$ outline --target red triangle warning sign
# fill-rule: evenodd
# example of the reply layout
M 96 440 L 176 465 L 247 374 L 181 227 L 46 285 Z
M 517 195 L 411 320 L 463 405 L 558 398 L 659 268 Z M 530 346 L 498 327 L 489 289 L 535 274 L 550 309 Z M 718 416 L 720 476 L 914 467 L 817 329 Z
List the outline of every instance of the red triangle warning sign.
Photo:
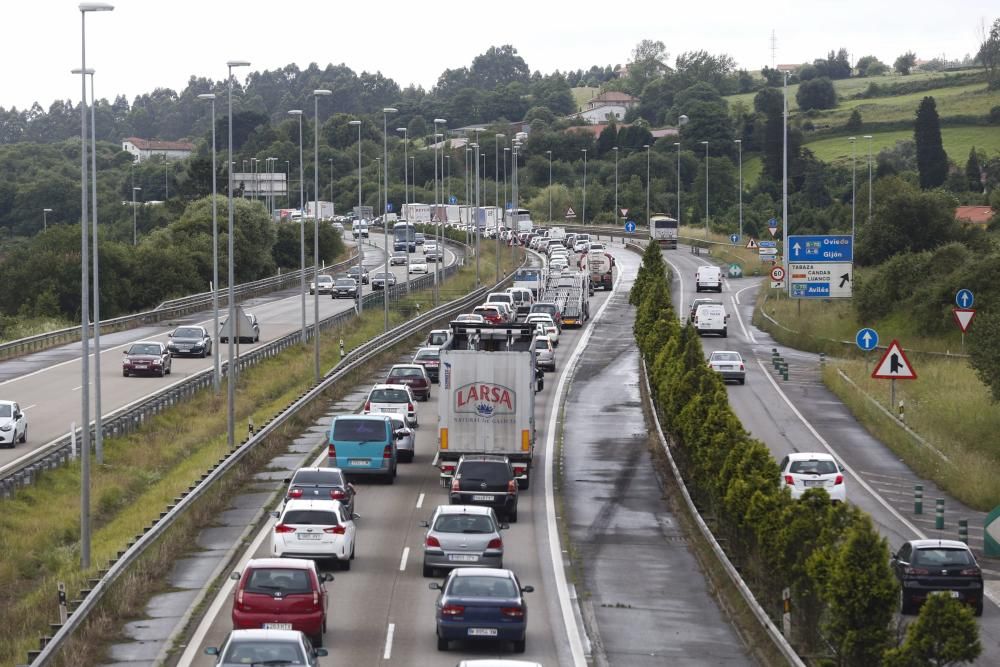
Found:
M 871 377 L 878 379 L 918 379 L 915 371 L 905 355 L 897 340 L 893 340 L 872 373 Z
M 960 308 L 953 308 L 953 315 L 956 322 L 963 333 L 967 332 L 976 314 L 976 309 Z

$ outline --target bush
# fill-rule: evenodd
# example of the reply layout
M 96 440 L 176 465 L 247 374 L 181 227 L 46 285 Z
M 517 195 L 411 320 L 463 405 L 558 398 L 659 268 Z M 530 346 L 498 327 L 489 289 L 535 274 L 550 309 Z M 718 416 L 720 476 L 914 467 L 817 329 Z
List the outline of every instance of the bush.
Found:
M 804 111 L 815 109 L 830 109 L 836 107 L 837 97 L 832 81 L 827 76 L 809 80 L 801 83 L 796 94 L 796 100 L 800 108 Z
M 995 124 L 1000 125 L 1000 105 L 991 108 L 989 115 L 989 120 L 990 124 Z

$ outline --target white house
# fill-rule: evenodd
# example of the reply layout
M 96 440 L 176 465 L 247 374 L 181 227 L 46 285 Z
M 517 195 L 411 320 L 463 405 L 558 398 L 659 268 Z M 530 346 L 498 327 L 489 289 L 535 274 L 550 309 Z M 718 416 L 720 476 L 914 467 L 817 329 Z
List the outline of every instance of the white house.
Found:
M 195 147 L 192 143 L 181 141 L 171 141 L 149 140 L 134 137 L 130 137 L 123 140 L 122 145 L 122 150 L 130 153 L 133 157 L 134 162 L 141 162 L 155 156 L 162 156 L 169 160 L 177 160 L 189 157 Z
M 583 118 L 590 124 L 604 123 L 610 120 L 623 121 L 627 111 L 639 103 L 639 99 L 625 93 L 617 91 L 607 91 L 586 102 L 584 110 L 570 116 L 570 118 Z

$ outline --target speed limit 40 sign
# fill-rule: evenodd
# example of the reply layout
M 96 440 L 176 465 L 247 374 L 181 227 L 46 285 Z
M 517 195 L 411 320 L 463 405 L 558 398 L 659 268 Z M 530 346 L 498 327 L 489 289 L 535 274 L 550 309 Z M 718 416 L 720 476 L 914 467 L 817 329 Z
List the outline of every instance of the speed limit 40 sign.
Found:
M 785 271 L 783 267 L 779 266 L 776 266 L 771 269 L 770 276 L 773 281 L 782 281 L 785 276 Z

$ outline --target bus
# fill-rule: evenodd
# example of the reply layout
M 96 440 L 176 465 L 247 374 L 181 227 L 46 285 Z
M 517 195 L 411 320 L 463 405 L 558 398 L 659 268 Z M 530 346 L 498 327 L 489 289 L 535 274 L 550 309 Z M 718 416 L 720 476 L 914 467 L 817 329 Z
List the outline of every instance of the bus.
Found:
M 677 220 L 663 214 L 653 214 L 650 219 L 650 236 L 651 240 L 657 242 L 662 248 L 677 249 L 678 224 Z
M 393 237 L 393 251 L 400 251 L 407 250 L 412 253 L 416 251 L 416 229 L 414 225 L 404 221 L 400 221 L 395 223 L 392 229 Z

